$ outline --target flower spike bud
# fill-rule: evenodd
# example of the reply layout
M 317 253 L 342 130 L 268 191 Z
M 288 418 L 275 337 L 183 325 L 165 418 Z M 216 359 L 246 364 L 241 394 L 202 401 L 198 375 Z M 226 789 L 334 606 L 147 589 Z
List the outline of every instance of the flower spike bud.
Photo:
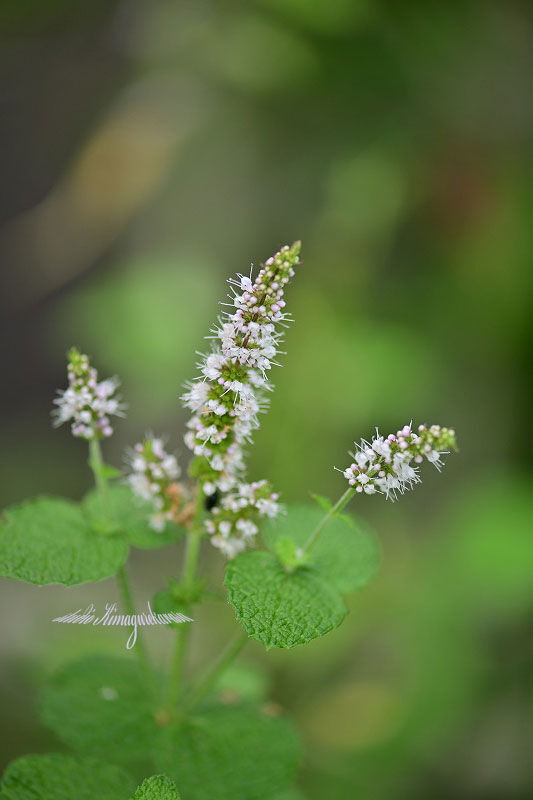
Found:
M 147 438 L 141 443 L 136 444 L 126 457 L 131 471 L 126 480 L 135 495 L 152 506 L 154 511 L 150 518 L 150 526 L 160 533 L 164 528 L 167 521 L 181 521 L 180 507 L 186 499 L 183 487 L 176 482 L 181 473 L 176 457 L 166 452 L 161 438 Z
M 455 431 L 438 425 L 420 425 L 415 433 L 412 428 L 412 423 L 405 426 L 395 434 L 391 434 L 386 437 L 380 436 L 378 430 L 371 441 L 362 440 L 360 444 L 356 444 L 356 450 L 351 454 L 353 462 L 343 473 L 349 484 L 356 492 L 370 494 L 380 493 L 385 495 L 387 499 L 396 499 L 397 493 L 402 494 L 422 481 L 419 474 L 419 466 L 425 459 L 431 463 L 440 471 L 443 464 L 442 456 L 457 449 Z
M 267 403 L 265 394 L 272 389 L 267 377 L 277 355 L 282 335 L 277 328 L 290 320 L 285 311 L 284 290 L 299 263 L 300 241 L 290 246 L 285 246 L 262 266 L 254 281 L 251 276 L 238 275 L 230 281 L 232 311 L 223 314 L 213 332 L 214 348 L 199 364 L 200 376 L 196 381 L 189 383 L 182 398 L 183 404 L 193 412 L 185 438 L 185 443 L 196 457 L 191 464 L 190 474 L 197 478 L 205 494 L 214 494 L 217 490 L 223 493 L 231 491 L 244 476 L 244 460 L 243 449 L 251 440 L 252 433 L 258 426 L 258 414 L 265 410 Z
M 124 416 L 125 406 L 115 394 L 120 382 L 118 378 L 114 377 L 99 382 L 97 370 L 90 365 L 89 357 L 73 347 L 69 352 L 67 371 L 69 384 L 67 389 L 58 392 L 58 397 L 53 401 L 57 408 L 53 410 L 54 424 L 55 428 L 72 419 L 71 431 L 75 437 L 90 440 L 96 438 L 106 438 L 112 436 L 113 430 L 108 416 Z
M 211 536 L 211 543 L 225 554 L 228 558 L 232 558 L 244 549 L 253 539 L 258 531 L 258 519 L 265 516 L 275 517 L 281 509 L 278 500 L 278 495 L 272 492 L 272 488 L 267 481 L 263 480 L 249 484 L 240 483 L 235 490 L 223 497 L 219 506 L 215 506 L 211 517 L 205 523 L 206 530 Z

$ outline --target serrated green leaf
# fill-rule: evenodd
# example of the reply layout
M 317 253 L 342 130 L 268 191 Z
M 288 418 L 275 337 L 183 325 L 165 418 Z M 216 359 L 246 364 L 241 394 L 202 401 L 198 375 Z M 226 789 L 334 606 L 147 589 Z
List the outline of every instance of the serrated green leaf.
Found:
M 137 662 L 126 658 L 103 656 L 92 656 L 65 666 L 56 673 L 43 693 L 41 708 L 43 721 L 54 731 L 63 742 L 84 753 L 123 762 L 145 759 L 150 750 L 157 728 L 152 707 Z
M 13 578 L 39 585 L 52 584 L 76 585 L 91 581 L 98 581 L 115 575 L 127 558 L 128 548 L 124 542 L 112 537 L 97 536 L 90 528 L 84 515 L 77 504 L 61 498 L 38 497 L 4 510 L 4 520 L 0 525 L 0 574 L 5 577 Z
M 50 755 L 30 755 L 19 758 L 8 765 L 0 785 L 0 800 L 96 800 L 126 800 L 130 797 L 135 785 L 130 775 L 118 767 L 88 758 L 77 758 L 60 754 Z
M 164 775 L 155 775 L 146 779 L 137 789 L 131 800 L 180 800 L 180 796 L 176 784 L 169 778 Z
M 338 591 L 313 569 L 308 567 L 300 567 L 291 572 L 286 571 L 275 556 L 269 553 L 257 551 L 243 553 L 229 563 L 226 569 L 225 581 L 230 602 L 249 636 L 259 641 L 267 648 L 274 647 L 287 648 L 306 643 L 329 632 L 341 623 L 346 613 L 345 605 Z
M 334 517 L 329 521 L 308 554 L 310 565 L 343 594 L 348 594 L 368 583 L 374 575 L 380 563 L 380 549 L 378 539 L 362 524 L 346 513 Z M 320 510 L 312 506 L 292 506 L 287 509 L 287 513 L 267 522 L 263 534 L 264 541 L 270 548 L 276 551 L 278 541 L 288 538 L 292 539 L 297 547 L 303 546 L 324 515 Z
M 297 736 L 292 726 L 286 719 L 270 717 L 251 708 L 217 707 L 209 710 L 163 732 L 155 756 L 157 767 L 177 781 L 185 799 L 193 800 L 270 800 L 291 783 L 300 755 L 300 748 Z
M 130 488 L 124 484 L 116 484 L 107 487 L 104 507 L 100 493 L 95 490 L 91 490 L 82 501 L 82 507 L 86 514 L 90 524 L 96 531 L 114 533 L 132 546 L 143 549 L 148 549 L 162 547 L 174 542 L 183 535 L 183 529 L 169 522 L 163 531 L 157 532 L 149 526 L 149 518 L 153 510 L 149 504 L 144 503 L 134 496 Z

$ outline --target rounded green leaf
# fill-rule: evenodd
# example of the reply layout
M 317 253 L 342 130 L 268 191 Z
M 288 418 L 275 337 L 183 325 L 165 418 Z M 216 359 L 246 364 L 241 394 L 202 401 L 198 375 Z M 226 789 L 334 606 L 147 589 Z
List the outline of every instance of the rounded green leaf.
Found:
M 378 540 L 366 527 L 346 514 L 331 518 L 309 552 L 307 564 L 315 568 L 325 579 L 333 584 L 342 594 L 348 594 L 368 583 L 374 575 L 380 563 L 380 549 Z M 269 521 L 265 527 L 263 538 L 268 546 L 274 549 L 278 543 L 290 538 L 297 547 L 302 547 L 324 516 L 324 510 L 311 506 L 295 506 L 287 508 L 287 513 Z
M 76 585 L 91 581 L 98 581 L 115 575 L 128 556 L 127 544 L 115 537 L 97 536 L 91 529 L 79 506 L 73 502 L 59 498 L 39 497 L 5 510 L 4 520 L 0 525 L 0 575 L 39 585 L 52 584 Z
M 155 754 L 157 766 L 177 782 L 185 799 L 193 800 L 271 800 L 291 783 L 300 757 L 299 741 L 293 727 L 285 718 L 267 716 L 252 708 L 234 707 L 215 707 L 178 725 L 172 726 L 163 732 Z
M 97 531 L 114 533 L 132 546 L 142 549 L 149 549 L 163 547 L 176 541 L 183 533 L 183 529 L 169 522 L 163 531 L 158 532 L 149 526 L 149 516 L 153 511 L 149 504 L 144 503 L 134 496 L 130 488 L 123 484 L 116 484 L 107 487 L 104 507 L 100 493 L 92 489 L 81 502 L 90 525 Z
M 129 774 L 117 767 L 88 758 L 77 758 L 60 754 L 50 755 L 30 755 L 19 758 L 8 765 L 0 785 L 0 800 L 96 800 L 129 800 L 135 784 Z
M 137 789 L 131 800 L 180 800 L 180 796 L 175 783 L 169 778 L 163 775 L 155 775 L 146 779 Z
M 56 673 L 43 695 L 41 708 L 43 721 L 52 729 L 63 742 L 84 753 L 95 756 L 104 756 L 114 761 L 131 761 L 146 758 L 149 753 L 157 727 L 152 706 L 148 698 L 145 684 L 136 661 L 120 657 L 94 656 L 67 665 Z
M 345 605 L 337 589 L 312 568 L 306 566 L 298 568 L 291 572 L 286 571 L 274 555 L 269 553 L 257 551 L 243 553 L 229 563 L 226 569 L 225 581 L 230 602 L 249 636 L 259 641 L 267 648 L 274 647 L 287 648 L 306 643 L 329 632 L 341 623 L 346 613 Z

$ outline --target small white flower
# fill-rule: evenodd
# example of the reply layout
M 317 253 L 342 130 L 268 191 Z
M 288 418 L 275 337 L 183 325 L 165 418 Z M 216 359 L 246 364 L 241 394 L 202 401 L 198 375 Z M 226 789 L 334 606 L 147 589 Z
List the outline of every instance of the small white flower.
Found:
M 379 437 L 372 441 L 372 449 L 377 455 L 382 457 L 386 459 L 390 458 L 391 449 L 389 444 L 383 440 L 383 437 Z
M 221 551 L 227 558 L 231 559 L 244 550 L 246 546 L 245 540 L 232 537 L 230 538 L 226 538 L 216 535 L 211 537 L 211 544 L 221 550 Z
M 365 452 L 362 451 L 355 454 L 355 460 L 359 466 L 359 467 L 364 468 L 367 463 L 368 463 L 370 459 L 369 458 Z
M 153 496 L 152 494 L 150 480 L 143 474 L 136 474 L 134 473 L 128 476 L 127 481 L 130 485 L 134 493 L 142 499 L 146 501 L 151 501 Z
M 219 523 L 218 528 L 219 531 L 221 535 L 227 538 L 231 532 L 232 526 L 230 522 L 226 520 L 224 520 Z
M 244 519 L 239 519 L 236 523 L 236 529 L 241 532 L 243 539 L 249 539 L 258 533 L 258 528 L 256 524 L 250 520 Z

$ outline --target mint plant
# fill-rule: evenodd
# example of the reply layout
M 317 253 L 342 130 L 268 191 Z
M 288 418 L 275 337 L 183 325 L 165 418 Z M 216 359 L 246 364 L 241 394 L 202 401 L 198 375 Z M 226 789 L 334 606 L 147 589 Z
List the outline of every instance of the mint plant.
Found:
M 214 800 L 271 800 L 300 796 L 292 787 L 302 750 L 292 722 L 265 705 L 263 688 L 222 703 L 220 692 L 228 668 L 251 638 L 267 648 L 292 648 L 329 633 L 346 617 L 345 596 L 363 587 L 375 574 L 380 558 L 379 544 L 366 525 L 344 511 L 355 496 L 380 494 L 392 501 L 419 482 L 425 460 L 440 470 L 444 454 L 457 448 L 453 429 L 407 425 L 385 437 L 378 434 L 357 444 L 350 465 L 342 471 L 344 490 L 336 503 L 317 495 L 311 504 L 285 507 L 268 479 L 246 480 L 246 453 L 273 388 L 270 377 L 288 321 L 284 291 L 300 265 L 298 241 L 267 260 L 255 278 L 240 274 L 230 281 L 229 305 L 211 332 L 212 348 L 200 361 L 198 378 L 187 384 L 182 403 L 191 413 L 184 439 L 192 455 L 186 478 L 165 441 L 152 435 L 128 450 L 126 473 L 104 461 L 101 444 L 113 434 L 112 418 L 124 416 L 126 408 L 118 395 L 118 378 L 100 380 L 88 357 L 73 347 L 68 354 L 68 387 L 55 399 L 54 424 L 70 423 L 73 436 L 86 441 L 95 485 L 80 502 L 42 496 L 6 509 L 0 527 L 0 571 L 3 576 L 41 585 L 58 584 L 72 586 L 116 576 L 126 613 L 136 613 L 125 565 L 131 548 L 179 548 L 183 555 L 180 575 L 168 575 L 153 601 L 155 611 L 177 610 L 190 617 L 211 592 L 199 568 L 202 546 L 213 545 L 227 561 L 224 584 L 237 621 L 235 637 L 199 677 L 187 678 L 187 658 L 193 627 L 189 622 L 174 626 L 175 649 L 170 674 L 162 675 L 149 654 L 144 635 L 139 632 L 132 657 L 91 656 L 63 666 L 48 682 L 41 700 L 42 719 L 76 755 L 38 755 L 19 758 L 7 768 L 0 790 L 0 800 L 94 798 Z

